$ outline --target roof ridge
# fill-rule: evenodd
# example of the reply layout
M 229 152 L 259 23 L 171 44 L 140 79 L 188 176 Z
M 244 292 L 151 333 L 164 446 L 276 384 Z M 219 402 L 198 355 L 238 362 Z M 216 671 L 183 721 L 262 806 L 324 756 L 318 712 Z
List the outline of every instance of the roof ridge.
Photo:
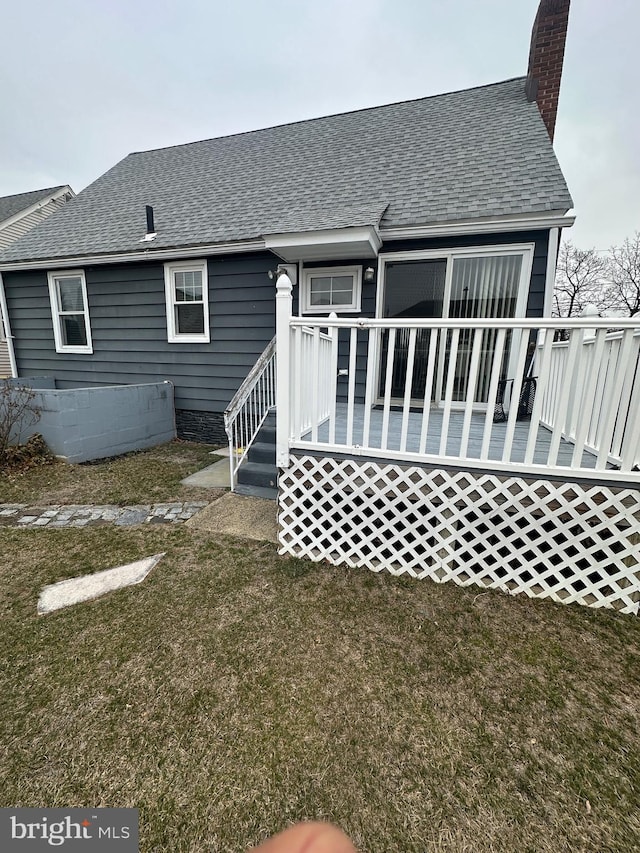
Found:
M 490 88 L 519 80 L 526 81 L 526 74 L 491 83 L 479 85 L 421 97 L 391 102 L 370 107 L 365 107 L 304 119 L 233 133 L 178 144 L 131 152 L 123 158 L 156 152 L 198 145 L 223 139 L 230 139 L 285 127 L 290 127 L 342 116 L 354 115 L 359 113 L 376 111 L 403 104 L 410 104 L 445 97 L 456 94 Z

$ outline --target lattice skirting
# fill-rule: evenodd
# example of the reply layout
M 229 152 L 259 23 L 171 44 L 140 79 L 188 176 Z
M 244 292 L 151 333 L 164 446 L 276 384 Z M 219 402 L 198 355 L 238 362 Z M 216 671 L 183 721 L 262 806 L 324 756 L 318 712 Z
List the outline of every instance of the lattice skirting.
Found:
M 597 607 L 610 607 L 636 615 L 640 599 L 640 490 L 459 471 L 419 468 L 365 460 L 293 455 L 290 467 L 281 471 L 279 482 L 279 553 L 368 569 L 481 587 Z

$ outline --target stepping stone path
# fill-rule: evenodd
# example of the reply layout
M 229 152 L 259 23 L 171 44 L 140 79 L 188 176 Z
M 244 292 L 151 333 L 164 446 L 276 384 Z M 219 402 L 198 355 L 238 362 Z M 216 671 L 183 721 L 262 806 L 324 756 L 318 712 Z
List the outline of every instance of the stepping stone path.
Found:
M 127 526 L 146 523 L 157 524 L 182 523 L 191 518 L 208 504 L 204 502 L 191 502 L 183 502 L 128 506 L 123 507 L 112 505 L 75 505 L 40 507 L 35 507 L 22 504 L 0 504 L 0 526 L 61 528 L 94 526 L 109 523 L 119 526 Z

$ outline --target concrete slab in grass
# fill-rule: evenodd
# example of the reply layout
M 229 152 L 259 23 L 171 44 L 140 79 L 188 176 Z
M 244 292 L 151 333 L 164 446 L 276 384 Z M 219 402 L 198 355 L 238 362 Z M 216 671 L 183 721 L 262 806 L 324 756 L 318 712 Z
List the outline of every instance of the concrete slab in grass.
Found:
M 211 451 L 210 455 L 222 457 L 229 458 L 230 454 L 230 450 L 228 445 L 226 445 Z M 241 456 L 241 453 L 239 451 L 235 451 L 237 456 Z
M 210 504 L 185 523 L 195 529 L 216 534 L 222 534 L 277 543 L 277 504 L 274 500 L 244 496 L 229 492 Z
M 142 582 L 165 554 L 161 553 L 129 564 L 83 576 L 72 578 L 44 587 L 39 597 L 37 608 L 39 614 L 43 615 L 74 604 L 97 598 L 114 590 Z
M 228 459 L 221 459 L 215 463 L 189 476 L 181 481 L 182 485 L 204 488 L 230 488 L 230 476 L 229 463 Z

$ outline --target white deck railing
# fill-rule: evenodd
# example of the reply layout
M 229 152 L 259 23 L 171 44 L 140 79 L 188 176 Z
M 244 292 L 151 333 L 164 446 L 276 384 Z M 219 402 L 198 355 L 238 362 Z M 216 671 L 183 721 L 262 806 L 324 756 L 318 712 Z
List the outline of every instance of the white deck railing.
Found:
M 224 414 L 225 428 L 229 442 L 230 476 L 231 489 L 234 490 L 237 482 L 237 472 L 269 412 L 276 405 L 276 338 L 274 337 L 267 346 L 234 396 Z
M 286 331 L 281 371 L 290 379 L 289 387 L 280 389 L 278 400 L 278 464 L 286 468 L 290 448 L 340 452 L 396 460 L 439 462 L 507 472 L 572 474 L 589 478 L 639 482 L 634 468 L 640 463 L 640 372 L 638 368 L 640 341 L 636 320 L 615 320 L 620 331 L 613 335 L 606 334 L 612 320 L 587 318 L 578 320 L 526 319 L 348 319 L 329 317 L 284 319 L 286 304 L 283 299 L 279 323 Z M 523 417 L 520 405 L 528 376 L 535 377 L 535 394 L 530 400 L 530 414 Z M 569 340 L 561 345 L 553 343 L 555 329 L 567 331 Z M 396 338 L 403 343 L 400 371 Z M 502 423 L 495 419 L 496 409 L 505 411 Z
M 640 330 L 627 330 L 610 333 L 605 329 L 575 330 L 570 340 L 557 341 L 552 344 L 549 362 L 549 381 L 541 413 L 541 423 L 550 428 L 563 419 L 563 436 L 573 442 L 582 444 L 597 455 L 606 453 L 611 463 L 618 465 L 625 452 L 632 453 L 634 466 L 640 461 L 640 447 L 630 447 L 629 437 L 633 432 L 633 423 L 640 410 Z M 540 359 L 543 353 L 543 342 L 538 346 Z
M 291 328 L 291 369 L 290 374 L 291 404 L 291 419 L 293 431 L 298 434 L 302 434 L 308 430 L 317 431 L 317 426 L 329 416 L 333 398 L 332 383 L 326 380 L 337 372 L 337 330 L 332 330 L 332 334 L 326 334 L 318 325 L 312 328 L 305 325 L 299 325 Z

